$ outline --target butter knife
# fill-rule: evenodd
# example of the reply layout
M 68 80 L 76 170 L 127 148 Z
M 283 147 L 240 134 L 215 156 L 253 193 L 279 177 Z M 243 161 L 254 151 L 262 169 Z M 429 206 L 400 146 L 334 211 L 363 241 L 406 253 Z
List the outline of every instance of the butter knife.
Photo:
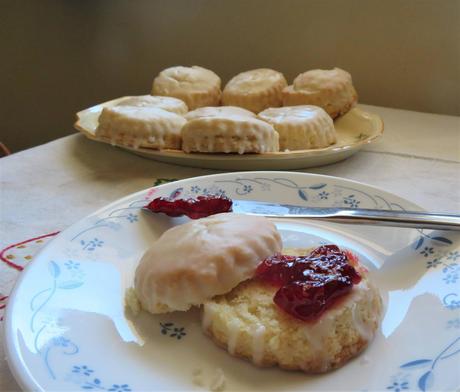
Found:
M 309 207 L 286 204 L 281 204 L 270 202 L 265 202 L 233 199 L 233 212 L 254 215 L 260 215 L 271 218 L 302 218 L 333 222 L 338 223 L 359 224 L 426 229 L 449 230 L 460 230 L 460 215 L 452 214 L 443 214 L 412 211 L 390 210 L 386 210 L 332 207 L 328 208 L 316 207 Z

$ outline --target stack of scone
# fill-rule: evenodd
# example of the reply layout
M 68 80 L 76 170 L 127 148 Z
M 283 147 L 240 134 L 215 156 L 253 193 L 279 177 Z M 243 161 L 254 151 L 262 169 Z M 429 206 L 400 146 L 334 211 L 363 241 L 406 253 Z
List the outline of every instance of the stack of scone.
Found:
M 113 144 L 144 148 L 182 150 L 187 153 L 266 153 L 325 148 L 335 143 L 337 139 L 333 119 L 348 112 L 358 99 L 349 73 L 337 68 L 330 70 L 313 70 L 298 75 L 290 86 L 280 72 L 265 68 L 242 72 L 231 79 L 221 92 L 221 79 L 213 71 L 197 66 L 187 67 L 179 66 L 165 69 L 154 79 L 151 96 L 130 97 L 120 102 L 115 106 L 104 107 L 100 116 L 95 136 Z
M 381 300 L 378 291 L 368 280 L 364 269 L 360 270 L 362 279 L 343 299 L 312 322 L 305 322 L 285 312 L 274 303 L 273 296 L 277 288 L 253 278 L 260 261 L 282 252 L 281 237 L 274 224 L 266 218 L 228 213 L 224 213 L 192 221 L 168 230 L 146 251 L 136 270 L 134 290 L 127 295 L 127 302 L 135 308 L 142 308 L 154 314 L 176 311 L 186 311 L 194 306 L 202 307 L 202 328 L 218 345 L 227 349 L 230 354 L 247 359 L 259 366 L 270 366 L 277 365 L 283 368 L 311 373 L 324 372 L 341 366 L 358 354 L 371 342 L 378 326 L 381 309 Z

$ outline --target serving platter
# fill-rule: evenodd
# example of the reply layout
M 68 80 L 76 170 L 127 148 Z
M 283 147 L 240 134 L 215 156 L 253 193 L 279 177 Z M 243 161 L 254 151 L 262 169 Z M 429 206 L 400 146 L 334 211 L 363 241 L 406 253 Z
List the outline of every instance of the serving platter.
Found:
M 359 151 L 365 145 L 373 142 L 383 134 L 384 125 L 382 120 L 377 114 L 364 111 L 357 106 L 334 122 L 338 138 L 337 143 L 327 148 L 257 154 L 221 154 L 187 153 L 180 150 L 157 150 L 145 148 L 133 148 L 125 146 L 116 146 L 135 154 L 158 161 L 186 166 L 225 170 L 282 170 L 299 169 L 330 164 L 347 158 Z M 122 97 L 78 112 L 75 128 L 89 138 L 98 142 L 109 143 L 105 140 L 98 139 L 95 133 L 98 123 L 98 118 L 103 107 L 115 105 L 128 97 Z
M 322 375 L 306 375 L 300 372 L 283 371 L 276 368 L 260 369 L 247 362 L 233 357 L 218 347 L 201 332 L 199 310 L 158 315 L 141 312 L 137 317 L 124 307 L 124 292 L 132 285 L 135 268 L 144 251 L 168 228 L 186 222 L 187 218 L 171 218 L 144 212 L 141 207 L 154 197 L 163 196 L 185 197 L 219 193 L 235 198 L 323 207 L 332 206 L 416 210 L 420 208 L 409 201 L 371 186 L 335 177 L 287 172 L 247 172 L 198 177 L 166 184 L 130 195 L 105 207 L 74 224 L 51 241 L 24 270 L 10 298 L 5 318 L 6 353 L 11 370 L 23 390 L 51 391 L 55 390 L 158 391 L 173 390 L 177 391 L 208 390 L 216 373 L 223 373 L 227 391 L 312 391 L 325 390 L 383 391 L 423 390 L 450 391 L 460 387 L 458 367 L 460 356 L 460 233 L 395 228 L 343 225 L 303 220 L 274 220 L 282 235 L 284 247 L 304 248 L 326 243 L 334 243 L 355 253 L 369 270 L 371 277 L 380 289 L 384 302 L 384 315 L 376 337 L 365 352 L 338 370 Z M 198 371 L 203 377 L 202 386 L 193 381 Z

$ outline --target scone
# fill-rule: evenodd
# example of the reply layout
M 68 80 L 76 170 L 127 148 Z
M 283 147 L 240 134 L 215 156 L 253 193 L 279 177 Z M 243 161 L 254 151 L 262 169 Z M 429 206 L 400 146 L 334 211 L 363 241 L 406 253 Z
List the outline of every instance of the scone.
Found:
M 373 338 L 379 324 L 382 306 L 379 292 L 369 281 L 364 270 L 360 269 L 361 281 L 342 297 L 337 297 L 330 307 L 311 320 L 299 319 L 278 306 L 279 302 L 275 303 L 280 287 L 268 282 L 254 279 L 243 282 L 229 293 L 214 298 L 204 304 L 202 320 L 203 329 L 218 345 L 227 349 L 230 354 L 252 361 L 255 365 L 265 367 L 277 365 L 282 368 L 292 370 L 301 370 L 308 373 L 322 373 L 339 367 L 364 350 Z M 314 308 L 313 303 L 300 304 L 298 291 L 284 297 L 297 302 L 297 311 L 301 312 L 309 306 Z M 314 297 L 320 303 L 321 292 Z
M 323 108 L 333 119 L 348 112 L 357 101 L 357 94 L 352 82 L 351 74 L 339 68 L 335 68 L 331 70 L 324 70 L 318 69 L 308 71 L 297 76 L 294 80 L 292 85 L 283 89 L 283 106 L 306 105 L 315 105 Z
M 270 107 L 280 107 L 282 104 L 282 91 L 287 85 L 286 79 L 281 73 L 271 69 L 261 68 L 240 73 L 231 79 L 226 85 L 223 91 L 222 98 L 223 105 L 238 106 L 249 110 L 255 113 L 258 113 L 263 110 Z
M 152 95 L 167 96 L 178 98 L 182 100 L 186 103 L 189 110 L 193 110 L 199 107 L 208 106 L 219 106 L 221 95 L 221 80 L 215 73 L 207 69 L 197 66 L 188 67 L 180 66 L 175 66 L 164 70 L 154 79 L 152 91 Z
M 252 118 L 246 115 L 222 114 L 218 116 L 209 116 L 199 117 L 188 121 L 182 129 L 183 151 L 187 152 L 222 153 L 258 153 L 275 152 L 279 151 L 279 137 L 272 125 L 256 118 Z
M 188 111 L 187 105 L 181 100 L 176 98 L 171 97 L 159 96 L 144 95 L 142 96 L 137 96 L 127 97 L 119 102 L 117 106 L 149 107 L 158 108 L 181 115 L 185 115 Z
M 254 118 L 257 116 L 252 112 L 243 108 L 234 106 L 220 106 L 218 107 L 202 107 L 194 110 L 187 113 L 184 117 L 188 120 L 205 117 L 218 117 L 222 115 L 235 115 L 246 116 Z
M 307 105 L 267 109 L 259 113 L 258 117 L 263 120 L 273 125 L 275 129 L 279 134 L 280 151 L 324 148 L 336 142 L 336 133 L 332 119 L 323 109 L 317 106 Z
M 178 310 L 184 311 L 195 305 L 199 305 L 217 295 L 226 293 L 243 281 L 252 276 L 260 260 L 281 251 L 281 238 L 274 224 L 265 218 L 231 213 L 222 213 L 176 226 L 163 233 L 144 254 L 136 270 L 134 290 L 142 308 L 152 313 L 161 313 Z
M 99 117 L 99 122 L 96 132 L 96 137 L 102 140 L 108 141 L 113 144 L 134 147 L 134 148 L 143 147 L 158 149 L 181 149 L 181 129 L 186 122 L 185 118 L 177 114 L 162 109 L 151 107 L 114 106 L 104 108 Z

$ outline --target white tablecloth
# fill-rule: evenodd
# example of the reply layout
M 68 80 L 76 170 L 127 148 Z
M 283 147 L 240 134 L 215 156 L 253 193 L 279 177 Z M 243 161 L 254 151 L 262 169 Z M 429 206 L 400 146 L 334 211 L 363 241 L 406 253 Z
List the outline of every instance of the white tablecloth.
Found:
M 152 186 L 157 178 L 179 179 L 219 172 L 164 164 L 138 157 L 120 149 L 88 140 L 83 135 L 73 135 L 0 159 L 1 195 L 0 249 L 29 238 L 63 229 L 95 210 L 125 195 Z M 383 138 L 345 161 L 302 171 L 337 176 L 368 183 L 413 201 L 428 210 L 460 213 L 460 118 L 362 105 L 362 109 L 379 113 L 385 122 L 385 132 Z M 0 339 L 0 391 L 19 390 L 4 360 L 3 343 Z M 8 295 L 19 272 L 0 262 L 0 295 Z M 0 321 L 0 334 L 4 333 Z

